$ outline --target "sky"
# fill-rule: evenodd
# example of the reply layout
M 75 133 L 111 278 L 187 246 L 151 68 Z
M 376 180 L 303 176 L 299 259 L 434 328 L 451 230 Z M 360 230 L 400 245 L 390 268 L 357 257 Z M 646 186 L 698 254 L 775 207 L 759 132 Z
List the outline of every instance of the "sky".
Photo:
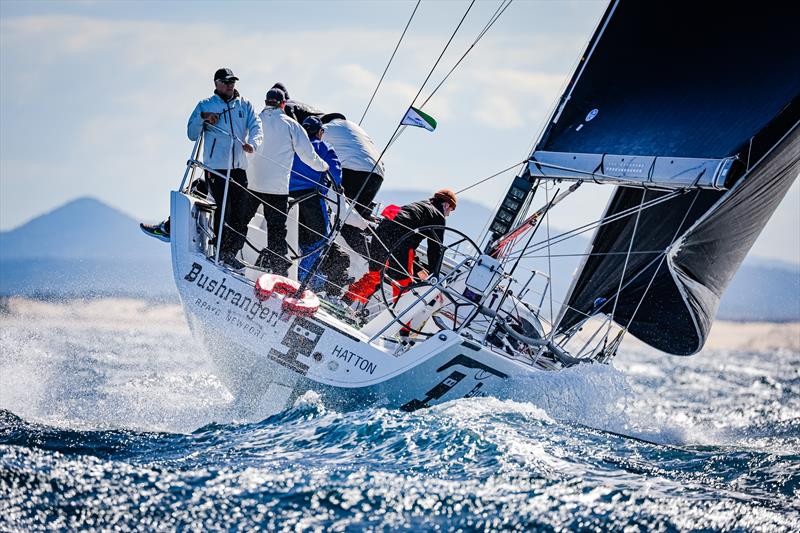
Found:
M 415 6 L 416 1 L 346 2 L 199 2 L 97 1 L 23 2 L 0 0 L 0 230 L 9 230 L 72 199 L 91 195 L 141 220 L 155 222 L 168 212 L 168 192 L 179 185 L 192 144 L 186 137 L 186 122 L 197 101 L 213 93 L 212 73 L 222 65 L 231 68 L 240 79 L 237 89 L 260 111 L 266 90 L 276 81 L 284 82 L 293 98 L 358 121 Z M 409 128 L 387 152 L 385 190 L 461 189 L 525 159 L 605 8 L 606 1 L 514 1 L 423 109 L 439 121 L 435 133 Z M 468 1 L 423 0 L 362 125 L 383 149 L 468 6 Z M 800 264 L 800 184 L 796 182 L 750 253 Z M 471 45 L 500 4 L 500 0 L 476 2 L 420 96 L 422 101 Z M 584 187 L 552 213 L 552 225 L 568 228 L 597 218 L 605 206 L 608 189 Z M 493 209 L 513 177 L 512 170 L 462 194 Z

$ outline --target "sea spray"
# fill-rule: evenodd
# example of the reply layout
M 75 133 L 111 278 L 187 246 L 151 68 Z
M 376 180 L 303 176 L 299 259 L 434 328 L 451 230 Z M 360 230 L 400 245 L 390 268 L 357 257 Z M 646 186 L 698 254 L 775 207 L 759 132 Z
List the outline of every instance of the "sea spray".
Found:
M 800 395 L 800 352 L 707 351 L 692 358 L 667 358 L 652 351 L 622 350 L 612 366 L 583 365 L 560 372 L 543 373 L 506 397 L 464 398 L 410 413 L 378 408 L 338 411 L 312 392 L 299 397 L 290 409 L 253 422 L 241 422 L 207 355 L 192 340 L 178 312 L 137 302 L 75 306 L 45 304 L 0 318 L 0 379 L 16 388 L 0 388 L 0 530 L 83 529 L 170 529 L 356 530 L 388 528 L 412 531 L 438 529 L 561 530 L 684 529 L 797 531 L 800 527 L 799 489 Z

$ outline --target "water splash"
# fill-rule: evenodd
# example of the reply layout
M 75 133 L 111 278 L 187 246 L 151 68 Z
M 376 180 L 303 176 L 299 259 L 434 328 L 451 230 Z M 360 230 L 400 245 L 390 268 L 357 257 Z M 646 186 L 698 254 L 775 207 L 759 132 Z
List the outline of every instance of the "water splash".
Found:
M 535 375 L 499 397 L 462 399 L 412 413 L 381 409 L 337 413 L 311 391 L 297 400 L 291 408 L 253 424 L 237 421 L 230 396 L 217 379 L 204 353 L 193 343 L 180 317 L 163 308 L 152 315 L 139 306 L 108 304 L 101 311 L 68 307 L 47 308 L 39 313 L 3 315 L 0 343 L 0 530 L 112 528 L 322 530 L 393 528 L 401 530 L 464 529 L 743 529 L 789 531 L 800 529 L 800 468 L 799 445 L 800 353 L 718 351 L 690 359 L 667 359 L 646 351 L 625 351 L 614 366 L 585 365 L 562 372 Z M 623 437 L 612 431 L 643 438 L 656 444 Z

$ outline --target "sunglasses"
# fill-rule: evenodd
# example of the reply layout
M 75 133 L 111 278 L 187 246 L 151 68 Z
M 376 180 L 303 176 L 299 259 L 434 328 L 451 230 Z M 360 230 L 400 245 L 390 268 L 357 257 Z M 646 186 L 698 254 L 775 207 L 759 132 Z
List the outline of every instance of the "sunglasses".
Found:
M 221 80 L 216 80 L 219 81 L 221 83 L 228 85 L 233 85 L 235 84 L 237 80 L 227 80 L 219 79 Z

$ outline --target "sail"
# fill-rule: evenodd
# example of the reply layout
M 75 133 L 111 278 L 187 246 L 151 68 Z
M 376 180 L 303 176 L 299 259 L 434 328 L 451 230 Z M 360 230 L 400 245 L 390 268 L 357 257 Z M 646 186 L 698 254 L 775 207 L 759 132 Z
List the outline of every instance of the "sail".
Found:
M 800 92 L 800 57 L 798 53 L 796 20 L 800 19 L 800 8 L 796 3 L 778 10 L 761 6 L 737 6 L 708 2 L 650 2 L 624 1 L 611 3 L 566 89 L 549 124 L 531 156 L 531 175 L 637 184 L 642 183 L 665 188 L 700 187 L 720 190 L 729 187 L 742 172 L 733 159 L 753 137 Z
M 724 291 L 751 246 L 800 171 L 800 56 L 797 52 L 794 24 L 798 13 L 769 9 L 729 9 L 714 3 L 682 3 L 619 2 L 610 5 L 546 130 L 531 155 L 530 173 L 566 179 L 585 179 L 621 185 L 615 191 L 603 217 L 609 222 L 599 228 L 563 306 L 557 328 L 562 334 L 580 325 L 587 316 L 604 313 L 649 345 L 671 354 L 688 355 L 701 350 Z
M 562 333 L 581 323 L 586 316 L 598 313 L 613 314 L 613 319 L 647 344 L 666 352 L 678 355 L 691 355 L 702 348 L 724 291 L 766 223 L 800 172 L 800 125 L 796 127 L 749 173 L 727 193 L 699 190 L 691 191 L 639 212 L 638 225 L 635 212 L 602 227 L 596 234 L 591 247 L 591 253 L 575 281 L 558 327 Z M 606 213 L 608 217 L 670 193 L 620 187 L 615 192 Z

